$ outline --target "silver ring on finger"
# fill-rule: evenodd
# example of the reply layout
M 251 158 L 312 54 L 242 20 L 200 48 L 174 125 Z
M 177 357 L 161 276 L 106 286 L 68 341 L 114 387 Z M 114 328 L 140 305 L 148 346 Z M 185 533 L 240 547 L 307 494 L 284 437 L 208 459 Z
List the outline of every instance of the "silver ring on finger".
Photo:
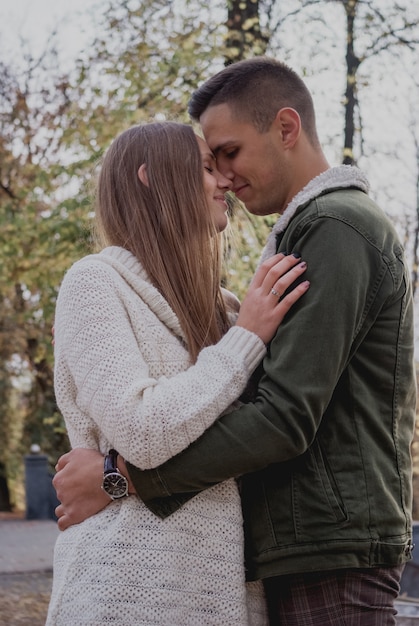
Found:
M 278 291 L 276 291 L 273 287 L 271 290 L 271 294 L 275 296 L 275 297 L 279 297 L 280 295 Z

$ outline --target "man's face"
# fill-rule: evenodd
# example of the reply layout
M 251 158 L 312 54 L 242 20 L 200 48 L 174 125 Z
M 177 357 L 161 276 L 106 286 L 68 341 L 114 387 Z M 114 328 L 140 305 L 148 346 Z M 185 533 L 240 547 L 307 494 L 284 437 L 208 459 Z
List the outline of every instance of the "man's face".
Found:
M 291 168 L 282 141 L 282 135 L 279 126 L 275 121 L 267 132 L 261 134 L 251 123 L 238 120 L 232 113 L 231 107 L 227 103 L 208 107 L 199 119 L 206 140 L 211 150 L 215 154 L 219 171 L 232 181 L 232 189 L 249 211 L 257 215 L 265 215 L 283 212 L 290 199 Z

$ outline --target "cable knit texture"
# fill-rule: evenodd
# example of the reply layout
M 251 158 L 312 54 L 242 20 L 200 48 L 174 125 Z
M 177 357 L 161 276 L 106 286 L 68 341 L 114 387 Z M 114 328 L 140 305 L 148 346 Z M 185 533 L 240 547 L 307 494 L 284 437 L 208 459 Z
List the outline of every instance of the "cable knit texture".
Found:
M 64 416 L 72 446 L 98 448 L 103 452 L 113 446 L 129 461 L 141 468 L 156 467 L 184 449 L 197 438 L 231 405 L 244 389 L 249 377 L 266 352 L 263 342 L 254 333 L 233 326 L 217 345 L 203 349 L 195 365 L 191 366 L 179 322 L 163 297 L 151 284 L 145 272 L 134 256 L 122 248 L 112 247 L 78 261 L 65 276 L 58 297 L 55 325 L 55 388 L 58 405 Z M 226 624 L 243 626 L 268 624 L 261 583 L 246 584 L 244 578 L 243 532 L 240 499 L 235 480 L 229 480 L 198 495 L 165 520 L 155 517 L 135 495 L 112 503 L 105 510 L 60 534 L 55 547 L 53 588 L 46 626 L 102 625 L 108 623 L 127 626 L 158 625 L 220 626 Z

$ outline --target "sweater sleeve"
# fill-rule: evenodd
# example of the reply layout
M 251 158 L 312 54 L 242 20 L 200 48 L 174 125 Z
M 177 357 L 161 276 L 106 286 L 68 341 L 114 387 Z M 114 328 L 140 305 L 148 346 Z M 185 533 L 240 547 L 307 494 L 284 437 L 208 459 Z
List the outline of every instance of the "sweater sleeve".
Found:
M 138 305 L 147 320 L 141 332 L 145 341 L 139 341 L 119 286 L 117 273 L 103 264 L 92 262 L 73 267 L 64 278 L 57 303 L 55 325 L 55 388 L 58 405 L 64 416 L 72 445 L 82 447 L 100 447 L 99 442 L 107 441 L 126 459 L 143 469 L 155 468 L 183 450 L 199 437 L 242 393 L 251 374 L 266 353 L 265 345 L 256 335 L 240 327 L 234 327 L 215 345 L 202 350 L 195 364 L 172 376 L 153 377 L 147 359 L 156 341 L 170 335 L 159 320 L 150 324 L 150 312 L 139 296 Z M 177 342 L 172 339 L 172 344 L 163 345 L 163 359 L 177 358 L 169 352 Z M 189 362 L 187 354 L 183 349 L 185 364 Z

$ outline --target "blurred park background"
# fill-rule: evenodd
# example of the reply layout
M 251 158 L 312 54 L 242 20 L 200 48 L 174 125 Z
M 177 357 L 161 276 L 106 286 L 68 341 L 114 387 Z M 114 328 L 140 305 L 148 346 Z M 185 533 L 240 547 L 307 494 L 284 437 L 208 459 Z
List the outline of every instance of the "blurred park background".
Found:
M 0 510 L 25 510 L 25 456 L 38 448 L 47 459 L 51 473 L 58 456 L 69 448 L 64 424 L 55 402 L 53 387 L 53 351 L 51 340 L 56 296 L 64 273 L 74 261 L 92 250 L 92 183 L 98 161 L 115 134 L 135 123 L 159 119 L 189 120 L 186 112 L 189 95 L 200 83 L 227 64 L 248 57 L 266 54 L 285 61 L 303 76 L 314 97 L 321 140 L 331 165 L 356 164 L 369 176 L 373 196 L 394 223 L 404 243 L 411 272 L 416 304 L 418 300 L 419 210 L 419 5 L 415 0 L 259 0 L 115 0 L 108 2 L 85 2 L 84 9 L 72 14 L 68 3 L 50 2 L 58 19 L 53 22 L 37 11 L 38 3 L 2 0 L 0 11 Z M 274 218 L 254 218 L 241 209 L 231 219 L 234 243 L 226 262 L 225 281 L 228 288 L 243 296 Z M 419 519 L 419 423 L 413 449 L 415 464 L 415 519 Z M 16 6 L 22 9 L 21 21 L 16 21 Z M 68 27 L 70 19 L 74 28 L 68 40 Z

